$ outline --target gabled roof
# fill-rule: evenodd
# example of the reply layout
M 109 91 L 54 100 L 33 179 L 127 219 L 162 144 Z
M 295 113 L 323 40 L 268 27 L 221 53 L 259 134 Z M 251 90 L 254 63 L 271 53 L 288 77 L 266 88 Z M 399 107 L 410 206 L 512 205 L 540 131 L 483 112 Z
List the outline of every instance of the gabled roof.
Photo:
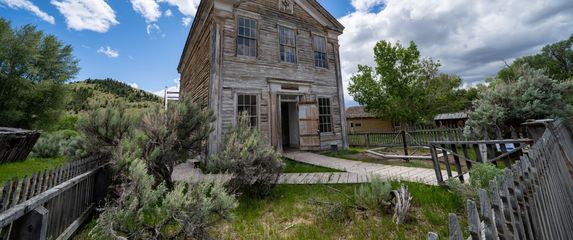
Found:
M 363 106 L 353 106 L 355 107 L 350 107 L 346 109 L 346 117 L 350 119 L 357 118 L 373 118 L 374 116 L 367 112 L 365 110 Z
M 330 28 L 341 33 L 343 32 L 344 28 L 344 26 L 333 16 L 316 0 L 295 0 L 295 2 L 301 6 L 308 13 L 319 22 Z M 307 8 L 305 3 L 308 3 L 315 10 L 320 14 L 314 14 L 316 13 L 312 11 L 312 9 Z M 325 20 L 332 25 L 330 25 L 326 24 Z M 320 18 L 324 18 L 325 19 L 320 19 Z
M 454 120 L 467 119 L 468 117 L 468 113 L 466 112 L 456 112 L 452 113 L 447 113 L 439 114 L 435 116 L 434 120 Z

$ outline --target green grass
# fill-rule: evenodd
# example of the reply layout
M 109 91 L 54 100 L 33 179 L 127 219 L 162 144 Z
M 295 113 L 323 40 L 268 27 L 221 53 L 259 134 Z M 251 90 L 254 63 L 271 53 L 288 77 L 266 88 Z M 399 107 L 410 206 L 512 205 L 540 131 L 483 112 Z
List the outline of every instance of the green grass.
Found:
M 311 199 L 330 202 L 341 201 L 346 197 L 342 194 L 351 195 L 358 185 L 278 185 L 270 196 L 264 199 L 241 198 L 239 207 L 235 211 L 235 220 L 231 222 L 223 222 L 211 228 L 211 235 L 217 239 L 426 239 L 429 231 L 437 232 L 442 238 L 448 237 L 448 213 L 452 212 L 464 217 L 464 205 L 461 199 L 452 193 L 442 188 L 414 183 L 406 183 L 413 197 L 413 203 L 409 218 L 404 225 L 397 226 L 392 220 L 392 213 L 352 212 L 350 222 L 338 222 L 321 216 L 316 206 L 310 203 Z M 398 183 L 393 183 L 394 188 L 398 188 Z M 459 219 L 465 221 L 463 217 Z
M 46 158 L 29 157 L 25 161 L 19 162 L 0 164 L 0 183 L 3 183 L 15 177 L 21 178 L 25 176 L 29 176 L 36 172 L 42 171 L 46 169 L 52 169 L 63 165 L 68 162 L 64 157 Z
M 285 163 L 285 168 L 283 169 L 283 173 L 306 173 L 325 172 L 342 172 L 342 171 L 325 167 L 318 166 L 304 163 L 291 160 L 283 158 L 283 162 Z

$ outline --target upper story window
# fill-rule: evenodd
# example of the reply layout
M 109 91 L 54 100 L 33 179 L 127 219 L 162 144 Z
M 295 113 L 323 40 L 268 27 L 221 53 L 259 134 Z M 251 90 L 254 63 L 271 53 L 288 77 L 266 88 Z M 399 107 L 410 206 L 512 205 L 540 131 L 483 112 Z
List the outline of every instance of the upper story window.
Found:
M 237 55 L 242 56 L 257 57 L 257 20 L 241 17 L 238 18 L 237 35 Z
M 320 36 L 314 35 L 313 38 L 313 46 L 315 62 L 315 66 L 317 67 L 328 68 L 327 59 L 326 46 L 326 42 L 325 38 Z
M 283 62 L 292 63 L 296 63 L 296 39 L 294 30 L 292 29 L 281 26 L 279 26 L 279 32 L 280 54 L 280 61 Z
M 288 14 L 293 14 L 293 9 L 294 5 L 292 1 L 293 0 L 279 0 L 279 9 L 283 12 L 290 13 Z
M 332 119 L 331 111 L 330 98 L 318 98 L 319 116 L 319 129 L 320 133 L 333 132 Z

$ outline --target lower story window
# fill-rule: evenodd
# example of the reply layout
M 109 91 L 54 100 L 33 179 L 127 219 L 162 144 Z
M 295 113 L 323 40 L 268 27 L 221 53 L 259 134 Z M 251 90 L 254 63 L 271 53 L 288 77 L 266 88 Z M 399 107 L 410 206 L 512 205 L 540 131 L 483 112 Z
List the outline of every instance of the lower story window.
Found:
M 241 94 L 243 95 L 238 95 L 237 110 L 238 113 L 237 118 L 243 114 L 247 115 L 250 121 L 251 127 L 256 127 L 257 125 L 258 120 L 257 109 L 257 96 L 255 95 L 251 95 Z
M 330 99 L 328 98 L 318 98 L 319 106 L 319 129 L 321 133 L 332 132 L 333 132 L 332 121 L 331 110 Z

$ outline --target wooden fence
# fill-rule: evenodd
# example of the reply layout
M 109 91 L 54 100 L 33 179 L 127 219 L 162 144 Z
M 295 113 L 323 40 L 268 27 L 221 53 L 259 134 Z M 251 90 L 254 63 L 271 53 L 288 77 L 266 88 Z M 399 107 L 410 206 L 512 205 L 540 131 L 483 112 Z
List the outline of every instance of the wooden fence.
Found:
M 480 189 L 479 194 L 479 202 L 467 200 L 468 228 L 471 239 L 548 239 L 552 240 L 571 239 L 573 235 L 573 176 L 572 151 L 573 147 L 571 134 L 562 121 L 547 124 L 542 136 L 531 147 L 527 154 L 520 157 L 519 161 L 505 170 L 505 174 L 490 182 L 489 189 Z M 464 235 L 456 214 L 449 214 L 449 239 L 456 240 L 464 240 Z M 428 234 L 428 239 L 438 239 L 438 235 L 432 232 Z
M 419 129 L 417 130 L 413 129 L 401 131 L 373 133 L 353 133 L 348 135 L 349 143 L 350 146 L 360 146 L 368 148 L 373 147 L 389 147 L 404 146 L 404 140 L 408 146 L 427 146 L 432 141 L 442 141 L 446 140 L 457 141 L 465 140 L 463 133 L 463 129 L 459 128 L 455 128 L 451 129 L 447 128 L 437 128 L 435 129 Z M 401 135 L 405 133 L 405 136 Z
M 109 156 L 94 156 L 72 162 L 62 167 L 52 170 L 35 173 L 31 177 L 15 178 L 5 183 L 0 200 L 0 239 L 68 239 L 87 217 L 95 204 L 104 201 L 107 187 L 107 177 L 103 169 L 109 158 Z
M 0 164 L 18 161 L 22 161 L 26 159 L 40 135 L 39 131 L 0 127 Z

